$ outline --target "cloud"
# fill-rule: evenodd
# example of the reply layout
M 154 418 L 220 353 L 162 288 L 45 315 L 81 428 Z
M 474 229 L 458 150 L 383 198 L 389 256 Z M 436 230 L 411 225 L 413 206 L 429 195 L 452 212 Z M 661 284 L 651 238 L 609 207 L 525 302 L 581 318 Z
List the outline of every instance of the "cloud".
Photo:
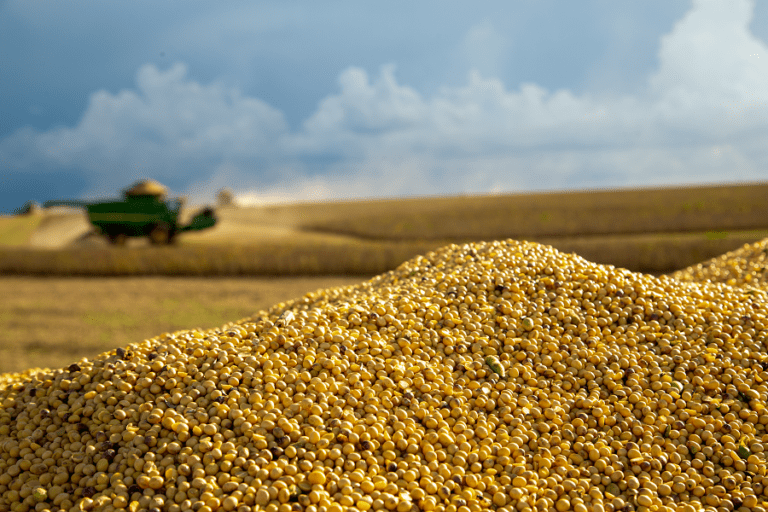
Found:
M 340 76 L 338 81 L 340 89 L 338 94 L 329 96 L 322 100 L 316 112 L 303 123 L 303 131 L 294 139 L 297 150 L 334 151 L 341 147 L 350 148 L 349 143 L 356 147 L 364 145 L 366 140 L 378 144 L 381 138 L 394 134 L 406 132 L 422 123 L 428 114 L 424 101 L 415 90 L 398 84 L 394 76 L 394 65 L 387 65 L 382 67 L 380 76 L 372 84 L 365 70 L 353 67 L 346 69 Z
M 202 84 L 189 77 L 183 63 L 161 70 L 149 64 L 138 70 L 135 88 L 114 93 L 99 91 L 93 94 L 78 124 L 41 133 L 26 128 L 0 142 L 0 164 L 31 171 L 38 165 L 80 169 L 89 174 L 94 187 L 108 193 L 145 174 L 167 182 L 175 191 L 210 197 L 222 186 L 234 187 L 244 201 L 309 200 L 545 189 L 559 189 L 762 179 L 768 162 L 768 111 L 768 47 L 748 31 L 754 3 L 747 0 L 724 3 L 714 0 L 696 0 L 687 14 L 660 40 L 659 65 L 640 92 L 624 95 L 576 94 L 567 89 L 551 91 L 532 82 L 510 87 L 487 73 L 507 50 L 490 23 L 476 25 L 465 35 L 465 50 L 476 57 L 487 44 L 493 62 L 479 63 L 462 86 L 446 86 L 427 96 L 397 80 L 395 64 L 383 65 L 373 77 L 363 68 L 349 67 L 339 75 L 336 93 L 327 95 L 297 129 L 291 131 L 282 112 L 261 100 L 219 83 Z
M 244 96 L 235 88 L 228 88 L 220 84 L 201 85 L 187 77 L 186 66 L 177 64 L 162 72 L 152 65 L 145 65 L 138 71 L 135 90 L 124 90 L 114 94 L 101 90 L 93 94 L 82 117 L 74 127 L 64 127 L 41 133 L 27 128 L 0 142 L 0 161 L 17 167 L 32 167 L 41 161 L 67 168 L 75 168 L 91 176 L 102 190 L 148 174 L 171 181 L 183 175 L 193 178 L 210 173 L 210 167 L 229 159 L 262 163 L 282 157 L 277 141 L 288 128 L 282 113 L 258 99 Z
M 649 88 L 657 99 L 653 107 L 660 124 L 694 131 L 709 137 L 740 136 L 765 127 L 768 120 L 766 107 L 768 100 L 768 46 L 749 31 L 755 4 L 752 0 L 725 3 L 714 0 L 695 0 L 691 9 L 674 27 L 670 33 L 662 37 L 659 51 L 660 67 L 649 79 Z
M 754 9 L 754 1 L 720 2 L 716 0 L 694 0 L 692 9 L 676 24 L 671 32 L 661 38 L 659 70 L 650 79 L 651 87 L 659 94 L 668 96 L 685 93 L 696 100 L 709 106 L 716 104 L 724 99 L 740 99 L 745 94 L 753 92 L 767 93 L 768 87 L 765 78 L 768 74 L 768 58 L 766 45 L 749 31 Z

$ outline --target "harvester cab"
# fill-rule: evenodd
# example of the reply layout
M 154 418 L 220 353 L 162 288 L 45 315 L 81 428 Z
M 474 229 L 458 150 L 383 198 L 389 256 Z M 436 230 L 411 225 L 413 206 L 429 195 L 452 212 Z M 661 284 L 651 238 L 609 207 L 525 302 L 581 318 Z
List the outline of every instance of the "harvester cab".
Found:
M 104 236 L 112 243 L 118 245 L 124 244 L 128 237 L 148 237 L 152 244 L 171 244 L 178 233 L 206 229 L 216 225 L 216 219 L 213 209 L 207 207 L 193 217 L 188 225 L 179 225 L 179 215 L 184 202 L 182 198 L 166 199 L 167 188 L 152 180 L 143 180 L 124 190 L 124 200 L 110 200 L 90 203 L 81 201 L 49 201 L 43 204 L 46 207 L 62 205 L 84 207 L 91 222 L 99 233 Z

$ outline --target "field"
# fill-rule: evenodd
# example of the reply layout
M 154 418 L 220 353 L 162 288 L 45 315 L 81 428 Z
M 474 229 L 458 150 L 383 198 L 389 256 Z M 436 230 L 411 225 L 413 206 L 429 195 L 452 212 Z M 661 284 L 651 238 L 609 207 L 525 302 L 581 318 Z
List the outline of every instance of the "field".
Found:
M 669 189 L 639 189 L 581 192 L 292 204 L 217 210 L 220 221 L 212 230 L 183 234 L 175 247 L 148 247 L 143 240 L 133 240 L 126 249 L 109 247 L 100 238 L 86 236 L 90 228 L 82 213 L 53 212 L 25 218 L 0 218 L 0 275 L 80 275 L 84 276 L 153 275 L 204 276 L 370 275 L 384 272 L 412 256 L 449 243 L 512 238 L 543 242 L 595 261 L 650 273 L 664 273 L 679 269 L 768 236 L 768 183 Z
M 320 215 L 313 215 L 312 205 L 302 205 L 294 212 L 306 220 L 300 224 L 302 229 L 379 240 L 411 240 L 434 239 L 459 241 L 508 238 L 525 239 L 542 239 L 659 233 L 708 232 L 760 230 L 768 228 L 768 184 L 675 188 L 608 190 L 574 192 L 394 200 L 338 203 Z
M 125 248 L 76 246 L 58 250 L 22 248 L 0 251 L 0 275 L 55 276 L 184 276 L 207 277 L 246 276 L 256 277 L 338 275 L 370 276 L 390 270 L 409 258 L 452 242 L 447 240 L 396 241 L 392 242 L 363 240 L 343 243 L 313 244 L 300 239 L 284 241 L 266 241 L 258 244 L 234 243 L 227 245 L 187 242 L 175 247 L 130 246 Z M 532 237 L 527 239 L 551 245 L 562 251 L 576 253 L 590 260 L 652 274 L 666 273 L 702 261 L 752 242 L 768 237 L 768 231 L 735 231 L 734 232 L 662 233 L 581 237 Z
M 251 315 L 257 311 L 317 288 L 355 283 L 393 268 L 408 258 L 446 244 L 491 239 L 518 238 L 550 244 L 563 251 L 574 252 L 590 260 L 654 274 L 667 273 L 707 259 L 768 236 L 768 183 L 730 186 L 471 197 L 431 198 L 284 205 L 218 209 L 219 224 L 211 230 L 184 234 L 174 247 L 152 247 L 142 240 L 133 240 L 124 248 L 110 247 L 98 237 L 88 235 L 90 226 L 82 213 L 62 210 L 15 217 L 0 217 L 0 362 L 0 372 L 20 371 L 30 367 L 58 367 L 73 361 L 166 332 L 196 327 L 210 328 Z
M 36 231 L 43 219 L 42 215 L 29 215 L 25 216 L 0 216 L 0 246 L 12 247 L 16 247 L 28 245 L 32 234 Z
M 125 346 L 163 333 L 186 329 L 215 327 L 250 316 L 279 302 L 299 297 L 315 289 L 358 283 L 362 278 L 325 277 L 264 279 L 245 278 L 208 279 L 153 277 L 131 278 L 52 278 L 0 277 L 0 351 L 0 373 L 16 372 L 35 367 L 57 368 L 120 346 Z

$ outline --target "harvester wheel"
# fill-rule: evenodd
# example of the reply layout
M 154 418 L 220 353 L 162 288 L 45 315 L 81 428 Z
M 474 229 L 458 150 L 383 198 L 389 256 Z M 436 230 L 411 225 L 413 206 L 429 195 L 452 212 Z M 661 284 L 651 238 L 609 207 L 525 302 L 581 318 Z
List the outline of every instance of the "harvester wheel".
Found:
M 171 239 L 171 230 L 169 225 L 165 223 L 159 223 L 154 226 L 149 235 L 150 241 L 153 244 L 157 245 L 166 244 L 170 243 Z
M 127 235 L 125 233 L 113 232 L 107 234 L 107 238 L 109 242 L 113 245 L 122 246 L 126 244 L 127 239 Z

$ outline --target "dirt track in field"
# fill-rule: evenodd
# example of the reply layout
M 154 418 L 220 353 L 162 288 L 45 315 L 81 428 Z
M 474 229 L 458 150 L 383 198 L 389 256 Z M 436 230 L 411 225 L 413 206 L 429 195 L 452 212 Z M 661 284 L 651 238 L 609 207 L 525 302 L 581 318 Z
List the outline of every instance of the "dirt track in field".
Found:
M 91 231 L 92 227 L 84 213 L 75 211 L 74 212 L 48 213 L 39 213 L 44 216 L 36 230 L 31 233 L 28 243 L 28 247 L 56 249 L 68 246 L 76 242 Z
M 287 208 L 222 208 L 215 211 L 219 222 L 212 228 L 198 232 L 187 232 L 180 235 L 180 239 L 185 243 L 222 245 L 229 244 L 244 245 L 257 244 L 261 242 L 302 241 L 306 243 L 331 244 L 348 242 L 355 237 L 329 233 L 319 233 L 301 230 L 299 226 L 310 219 L 304 219 Z M 84 213 L 75 209 L 55 209 L 34 214 L 42 217 L 37 227 L 28 233 L 26 243 L 19 244 L 24 247 L 43 249 L 60 249 L 73 246 L 94 245 L 106 245 L 106 241 L 95 234 L 92 226 Z M 187 222 L 196 211 L 187 211 L 182 213 L 181 220 L 182 225 Z M 135 246 L 148 244 L 145 239 L 130 239 L 128 245 Z

